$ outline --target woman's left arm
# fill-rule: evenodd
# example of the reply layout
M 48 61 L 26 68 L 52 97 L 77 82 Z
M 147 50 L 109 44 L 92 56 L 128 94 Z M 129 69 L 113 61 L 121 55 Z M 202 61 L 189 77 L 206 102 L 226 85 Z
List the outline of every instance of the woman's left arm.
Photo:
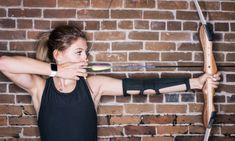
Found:
M 158 93 L 169 93 L 173 92 L 186 91 L 187 89 L 187 85 L 183 82 L 180 81 L 185 80 L 187 81 L 187 79 L 160 79 L 162 80 L 156 79 L 150 79 L 156 82 L 153 83 L 158 86 L 152 86 L 155 87 L 155 88 L 151 89 L 150 90 L 148 86 L 142 86 L 147 84 L 149 83 L 148 78 L 143 84 L 143 80 L 139 80 L 129 79 L 132 81 L 129 84 L 123 83 L 123 80 L 105 76 L 92 76 L 88 78 L 89 85 L 91 86 L 93 91 L 97 94 L 102 95 L 124 95 L 125 91 L 129 94 L 133 95 L 138 94 L 140 94 L 141 90 L 143 90 L 143 87 L 145 87 L 144 91 L 142 92 L 145 94 L 155 94 L 156 92 L 156 88 L 159 88 Z M 197 78 L 192 78 L 188 79 L 188 84 L 189 82 L 190 89 L 202 89 L 203 86 L 207 79 L 212 79 L 215 83 L 215 85 L 217 85 L 216 81 L 220 80 L 220 73 L 215 74 L 217 75 L 212 76 L 208 74 L 204 74 Z M 123 87 L 130 87 L 134 89 L 123 89 Z M 138 83 L 132 83 L 136 81 Z M 160 83 L 157 82 L 161 81 L 160 82 Z M 128 85 L 130 86 L 126 86 L 127 85 Z

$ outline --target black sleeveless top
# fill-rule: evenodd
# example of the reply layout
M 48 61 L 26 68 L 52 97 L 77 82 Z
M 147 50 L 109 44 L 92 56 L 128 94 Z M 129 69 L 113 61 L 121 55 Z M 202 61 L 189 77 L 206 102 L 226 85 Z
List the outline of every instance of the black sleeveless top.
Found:
M 91 95 L 84 79 L 82 77 L 77 81 L 75 89 L 70 93 L 62 93 L 57 90 L 54 84 L 52 77 L 51 77 L 46 80 L 46 84 L 43 92 L 40 109 L 38 117 L 38 124 L 40 132 L 41 140 L 44 141 L 97 141 L 97 117 L 93 101 L 92 100 Z

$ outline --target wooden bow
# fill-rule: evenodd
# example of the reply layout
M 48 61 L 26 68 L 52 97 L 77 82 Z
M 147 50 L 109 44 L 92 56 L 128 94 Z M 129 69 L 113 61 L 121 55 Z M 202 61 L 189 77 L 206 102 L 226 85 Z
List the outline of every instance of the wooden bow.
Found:
M 211 42 L 207 35 L 208 29 L 207 25 L 201 25 L 199 29 L 199 36 L 204 55 L 204 72 L 209 74 L 212 75 L 216 74 L 217 72 L 217 68 L 213 53 L 212 48 L 212 40 Z M 215 89 L 211 86 L 210 81 L 212 80 L 208 79 L 206 85 L 206 90 L 203 91 L 204 97 L 204 112 L 203 119 L 204 125 L 207 129 L 208 128 L 211 118 L 214 117 L 215 108 L 213 102 L 213 98 L 215 94 Z
M 209 74 L 212 75 L 216 74 L 217 72 L 217 68 L 213 53 L 212 46 L 212 31 L 209 30 L 209 24 L 207 23 L 206 22 L 204 18 L 197 0 L 194 0 L 195 5 L 197 9 L 202 25 L 199 28 L 199 39 L 203 50 L 204 56 L 204 72 Z M 208 78 L 205 89 L 203 90 L 204 100 L 204 101 L 203 122 L 206 129 L 207 129 L 205 134 L 204 141 L 206 141 L 210 138 L 209 137 L 213 122 L 214 122 L 216 115 L 216 111 L 214 105 L 213 98 L 215 94 L 215 90 L 210 83 L 211 80 L 209 79 Z

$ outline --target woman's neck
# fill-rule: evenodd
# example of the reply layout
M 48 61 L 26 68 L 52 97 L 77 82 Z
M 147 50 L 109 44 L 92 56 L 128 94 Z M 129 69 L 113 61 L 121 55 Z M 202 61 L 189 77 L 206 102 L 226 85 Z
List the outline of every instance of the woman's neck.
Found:
M 54 82 L 58 90 L 62 92 L 72 91 L 74 87 L 75 84 L 76 86 L 76 80 L 66 79 L 58 77 L 54 77 Z

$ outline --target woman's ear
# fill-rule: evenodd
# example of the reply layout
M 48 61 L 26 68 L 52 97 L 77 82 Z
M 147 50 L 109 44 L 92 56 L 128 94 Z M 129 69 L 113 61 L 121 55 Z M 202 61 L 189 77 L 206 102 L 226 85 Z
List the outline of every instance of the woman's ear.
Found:
M 53 52 L 53 56 L 55 60 L 55 62 L 58 62 L 56 63 L 60 62 L 61 59 L 62 61 L 62 52 L 57 49 L 56 48 Z

